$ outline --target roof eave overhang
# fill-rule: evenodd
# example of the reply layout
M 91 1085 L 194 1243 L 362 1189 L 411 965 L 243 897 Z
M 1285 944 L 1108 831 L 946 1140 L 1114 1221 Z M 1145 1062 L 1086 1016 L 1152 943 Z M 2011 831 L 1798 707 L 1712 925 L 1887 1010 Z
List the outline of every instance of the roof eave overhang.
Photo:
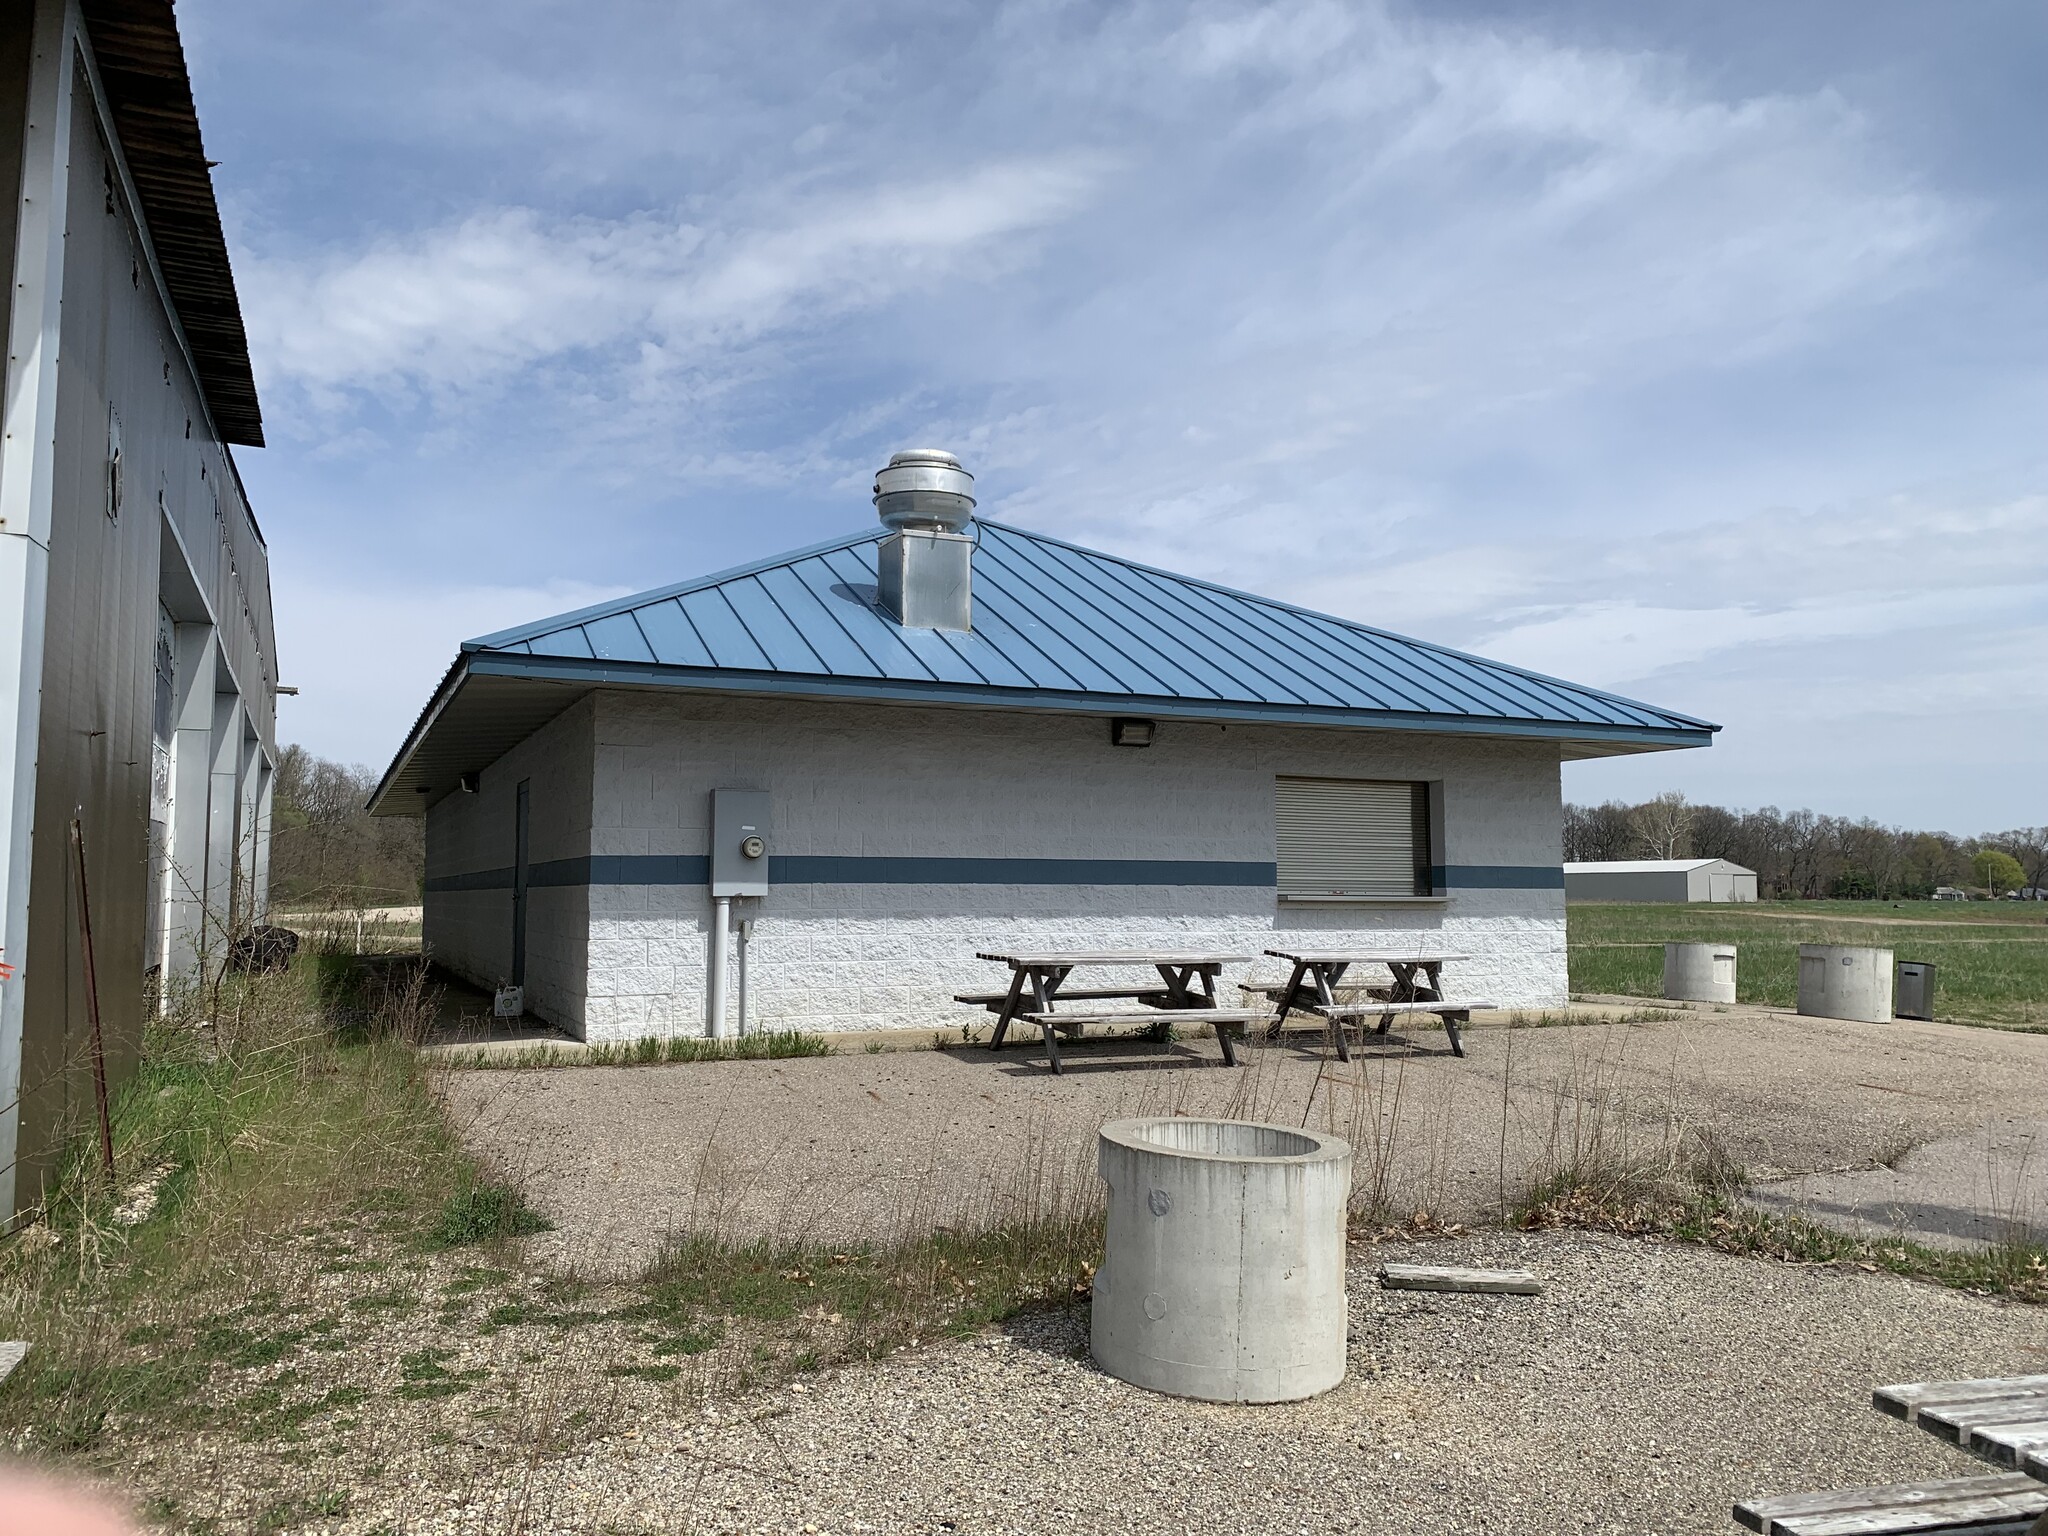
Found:
M 448 788 L 440 785 L 407 806 L 392 802 L 403 771 L 470 678 L 513 678 L 567 685 L 562 707 L 593 688 L 614 687 L 745 696 L 1107 716 L 1140 716 L 1224 724 L 1238 723 L 1404 732 L 1557 742 L 1568 759 L 1705 747 L 1719 726 L 1663 727 L 1585 722 L 1508 719 L 1421 712 L 1355 710 L 1135 695 L 1112 695 L 943 683 L 740 672 L 592 659 L 467 651 L 456 660 L 369 803 L 374 814 L 409 814 L 431 806 Z
M 163 283 L 174 323 L 193 364 L 208 413 L 222 441 L 237 445 L 263 447 L 262 421 L 244 325 L 172 0 L 85 0 L 82 7 L 95 72 L 118 143 L 117 155 L 135 194 L 151 264 Z

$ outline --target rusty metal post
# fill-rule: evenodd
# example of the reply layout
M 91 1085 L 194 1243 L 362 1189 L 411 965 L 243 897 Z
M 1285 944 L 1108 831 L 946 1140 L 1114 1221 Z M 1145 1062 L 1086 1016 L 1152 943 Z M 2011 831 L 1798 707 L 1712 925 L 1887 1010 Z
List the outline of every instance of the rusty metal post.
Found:
M 90 914 L 85 844 L 81 819 L 75 816 L 71 824 L 71 842 L 76 859 L 78 876 L 80 929 L 86 1003 L 90 1028 L 96 1106 L 101 1147 L 105 1169 L 110 1182 L 115 1178 L 115 1164 L 111 1127 L 103 1034 L 98 1000 Z

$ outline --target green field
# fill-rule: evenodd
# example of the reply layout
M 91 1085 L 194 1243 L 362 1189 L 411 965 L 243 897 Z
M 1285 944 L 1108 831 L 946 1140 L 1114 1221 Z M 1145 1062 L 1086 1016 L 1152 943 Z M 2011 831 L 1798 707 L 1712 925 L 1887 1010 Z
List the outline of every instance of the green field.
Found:
M 1738 995 L 1741 1001 L 1791 1007 L 1796 1001 L 1797 951 L 1801 942 L 1891 947 L 1899 960 L 1929 962 L 1938 967 L 1937 1016 L 1962 1022 L 2048 1028 L 2048 905 L 2035 903 L 1831 902 L 1767 902 L 1754 905 L 1574 903 L 1568 908 L 1571 992 L 1654 997 L 1661 993 L 1662 944 L 1677 941 L 1726 941 L 1739 946 Z

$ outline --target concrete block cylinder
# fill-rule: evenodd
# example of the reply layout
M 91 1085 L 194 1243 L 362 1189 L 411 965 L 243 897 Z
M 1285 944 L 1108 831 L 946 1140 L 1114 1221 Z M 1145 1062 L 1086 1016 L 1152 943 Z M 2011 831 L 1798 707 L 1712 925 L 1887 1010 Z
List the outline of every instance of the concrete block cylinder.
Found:
M 1732 1004 L 1736 1001 L 1737 947 L 1732 945 L 1705 943 L 1667 943 L 1664 947 L 1663 994 L 1667 999 Z
M 1112 1376 L 1152 1390 L 1210 1401 L 1260 1403 L 1308 1398 L 1340 1384 L 1346 1369 L 1345 1230 L 1352 1148 L 1340 1139 L 1269 1124 L 1173 1117 L 1112 1121 L 1099 1131 L 1099 1170 L 1109 1189 L 1104 1261 L 1094 1281 L 1091 1337 L 1094 1359 Z
M 1803 1015 L 1873 1022 L 1890 1022 L 1893 1016 L 1894 952 L 1889 949 L 1803 944 L 1799 948 L 1797 1011 Z

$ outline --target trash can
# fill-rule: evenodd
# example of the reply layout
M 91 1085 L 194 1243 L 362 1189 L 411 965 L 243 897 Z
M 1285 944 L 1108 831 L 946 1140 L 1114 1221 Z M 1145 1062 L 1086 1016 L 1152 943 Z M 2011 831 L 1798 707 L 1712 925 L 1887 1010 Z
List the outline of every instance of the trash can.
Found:
M 1937 967 L 1931 962 L 1901 962 L 1898 967 L 1895 1008 L 1896 1016 L 1900 1018 L 1932 1021 L 1935 1017 L 1934 1007 Z
M 1093 1358 L 1110 1375 L 1154 1391 L 1211 1401 L 1261 1403 L 1307 1398 L 1339 1385 L 1346 1370 L 1345 1229 L 1353 1149 L 1340 1138 L 1276 1125 L 1179 1117 L 1111 1121 L 1099 1133 L 1099 1169 L 1109 1188 L 1104 1260 L 1094 1280 L 1091 1337 Z

